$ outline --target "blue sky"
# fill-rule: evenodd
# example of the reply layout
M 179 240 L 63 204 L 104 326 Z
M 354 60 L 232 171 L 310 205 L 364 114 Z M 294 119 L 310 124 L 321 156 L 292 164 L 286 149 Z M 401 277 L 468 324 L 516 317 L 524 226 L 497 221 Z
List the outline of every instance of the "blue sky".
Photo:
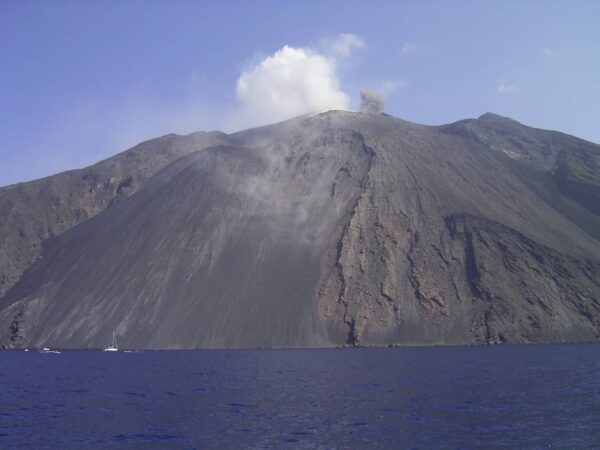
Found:
M 332 105 L 357 109 L 359 92 L 366 89 L 386 94 L 386 112 L 407 120 L 428 124 L 443 124 L 491 111 L 509 116 L 529 125 L 559 130 L 600 143 L 600 1 L 431 1 L 427 2 L 375 1 L 139 1 L 32 2 L 0 0 L 0 185 L 23 181 L 90 164 L 147 139 L 171 132 L 182 133 L 214 129 L 233 130 Z M 279 70 L 292 61 L 291 73 Z

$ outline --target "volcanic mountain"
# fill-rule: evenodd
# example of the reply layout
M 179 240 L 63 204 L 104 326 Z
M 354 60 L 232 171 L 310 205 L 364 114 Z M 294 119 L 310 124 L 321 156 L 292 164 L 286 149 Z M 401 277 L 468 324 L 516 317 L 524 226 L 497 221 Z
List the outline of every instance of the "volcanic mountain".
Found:
M 122 348 L 219 348 L 375 345 L 470 344 L 596 340 L 600 337 L 600 146 L 562 133 L 531 128 L 493 113 L 438 127 L 413 124 L 388 115 L 332 111 L 227 135 L 219 132 L 165 136 L 142 144 L 94 166 L 0 189 L 0 345 L 7 347 L 99 348 L 109 345 L 115 332 Z

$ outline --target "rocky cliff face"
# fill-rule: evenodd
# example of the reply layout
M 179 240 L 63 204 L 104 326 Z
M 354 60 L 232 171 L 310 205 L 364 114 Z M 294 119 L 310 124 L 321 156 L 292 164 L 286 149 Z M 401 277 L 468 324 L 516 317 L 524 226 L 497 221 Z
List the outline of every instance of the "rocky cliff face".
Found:
M 13 212 L 0 219 L 3 259 L 0 269 L 6 292 L 0 300 L 0 344 L 5 346 L 104 347 L 115 331 L 123 348 L 195 348 L 530 342 L 597 340 L 600 332 L 600 147 L 567 135 L 528 127 L 493 114 L 440 127 L 429 127 L 405 122 L 389 116 L 334 111 L 233 134 L 197 134 L 186 137 L 169 136 L 140 145 L 161 150 L 139 152 L 124 169 L 127 152 L 97 165 L 92 190 L 83 170 L 0 190 L 0 209 Z M 40 200 L 50 185 L 63 188 L 54 203 Z M 31 229 L 35 238 L 22 240 L 19 228 Z M 16 192 L 35 192 L 27 197 Z

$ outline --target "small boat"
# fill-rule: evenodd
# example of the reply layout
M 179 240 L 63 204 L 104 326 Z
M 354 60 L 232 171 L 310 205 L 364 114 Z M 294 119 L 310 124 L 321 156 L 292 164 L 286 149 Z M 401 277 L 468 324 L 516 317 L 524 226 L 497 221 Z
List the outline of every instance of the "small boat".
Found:
M 108 347 L 103 350 L 106 352 L 114 352 L 118 351 L 118 348 L 116 339 L 116 335 L 113 331 L 113 339 L 112 344 Z
M 47 353 L 60 354 L 61 352 L 56 350 L 52 350 L 48 348 L 43 348 L 38 352 L 41 353 Z

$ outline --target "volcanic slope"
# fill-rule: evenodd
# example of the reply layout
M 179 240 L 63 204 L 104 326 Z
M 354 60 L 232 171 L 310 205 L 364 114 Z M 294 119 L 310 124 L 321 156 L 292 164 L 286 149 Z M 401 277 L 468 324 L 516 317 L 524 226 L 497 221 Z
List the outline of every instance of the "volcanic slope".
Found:
M 9 347 L 43 346 L 69 348 L 106 347 L 115 331 L 121 346 L 133 348 L 213 348 L 436 344 L 573 341 L 598 339 L 600 331 L 600 146 L 560 133 L 526 127 L 513 120 L 490 114 L 440 127 L 418 125 L 385 115 L 333 111 L 219 137 L 219 143 L 179 158 L 147 180 L 139 190 L 44 244 L 43 255 L 0 300 L 0 344 Z
M 162 168 L 181 157 L 199 149 L 218 144 L 223 134 L 218 132 L 197 133 L 187 136 L 168 135 L 142 143 L 128 150 L 87 168 L 69 171 L 34 181 L 0 188 L 0 297 L 6 293 L 41 255 L 43 242 L 94 216 L 112 204 L 136 192 L 142 185 Z

